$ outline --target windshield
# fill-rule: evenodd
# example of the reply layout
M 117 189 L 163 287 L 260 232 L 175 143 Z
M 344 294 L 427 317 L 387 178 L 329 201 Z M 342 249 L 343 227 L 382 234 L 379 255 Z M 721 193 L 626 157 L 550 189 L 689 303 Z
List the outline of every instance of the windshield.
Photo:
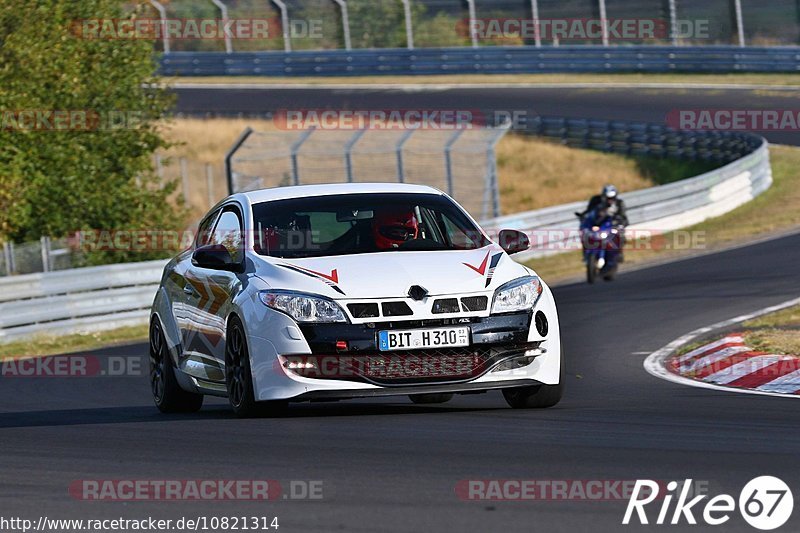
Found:
M 485 236 L 455 204 L 444 196 L 433 194 L 349 194 L 284 200 L 254 204 L 255 253 L 279 258 L 301 258 L 369 253 L 432 250 L 464 250 L 484 247 L 490 243 Z

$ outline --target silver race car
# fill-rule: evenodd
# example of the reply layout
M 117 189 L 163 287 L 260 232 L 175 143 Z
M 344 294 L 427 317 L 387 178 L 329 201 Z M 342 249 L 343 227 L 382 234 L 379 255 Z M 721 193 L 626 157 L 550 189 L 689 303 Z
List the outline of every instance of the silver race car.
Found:
M 407 394 L 415 403 L 442 403 L 457 395 L 500 389 L 512 408 L 549 407 L 559 402 L 563 389 L 563 363 L 556 306 L 550 288 L 530 269 L 513 261 L 509 255 L 529 248 L 528 237 L 514 230 L 501 231 L 495 244 L 465 211 L 443 192 L 428 187 L 398 184 L 345 184 L 278 188 L 235 194 L 214 207 L 202 220 L 193 246 L 168 262 L 152 308 L 150 328 L 150 378 L 156 406 L 163 412 L 190 412 L 200 409 L 204 395 L 225 396 L 238 416 L 280 412 L 289 402 L 322 401 Z

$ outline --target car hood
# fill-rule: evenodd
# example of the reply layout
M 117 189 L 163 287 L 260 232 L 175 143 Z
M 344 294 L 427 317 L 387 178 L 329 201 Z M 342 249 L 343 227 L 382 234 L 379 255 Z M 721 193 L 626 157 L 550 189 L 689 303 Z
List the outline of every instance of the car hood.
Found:
M 528 274 L 528 270 L 514 261 L 501 249 L 494 244 L 478 250 L 460 251 L 390 252 L 303 259 L 284 259 L 263 257 L 256 273 L 273 288 L 320 294 L 337 299 L 405 298 L 411 287 L 415 285 L 423 287 L 431 296 L 483 292 L 490 292 L 506 282 Z

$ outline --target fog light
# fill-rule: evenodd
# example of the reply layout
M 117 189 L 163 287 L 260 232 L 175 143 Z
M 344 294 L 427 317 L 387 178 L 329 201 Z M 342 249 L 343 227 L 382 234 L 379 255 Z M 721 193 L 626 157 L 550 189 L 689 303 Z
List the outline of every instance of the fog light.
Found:
M 542 311 L 538 311 L 535 316 L 534 319 L 536 330 L 541 337 L 546 337 L 549 332 L 549 324 L 546 315 Z

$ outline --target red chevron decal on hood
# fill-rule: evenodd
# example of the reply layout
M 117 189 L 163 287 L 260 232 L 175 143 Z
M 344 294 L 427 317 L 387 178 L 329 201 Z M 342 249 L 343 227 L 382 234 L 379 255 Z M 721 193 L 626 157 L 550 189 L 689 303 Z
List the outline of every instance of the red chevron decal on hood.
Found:
M 329 275 L 301 267 L 296 267 L 307 272 L 318 276 L 331 281 L 338 284 L 339 280 L 338 279 L 338 269 L 333 269 Z
M 462 263 L 482 276 L 485 275 L 487 265 L 490 254 L 490 252 L 487 252 L 486 256 L 481 264 L 477 267 L 474 266 L 467 263 Z

